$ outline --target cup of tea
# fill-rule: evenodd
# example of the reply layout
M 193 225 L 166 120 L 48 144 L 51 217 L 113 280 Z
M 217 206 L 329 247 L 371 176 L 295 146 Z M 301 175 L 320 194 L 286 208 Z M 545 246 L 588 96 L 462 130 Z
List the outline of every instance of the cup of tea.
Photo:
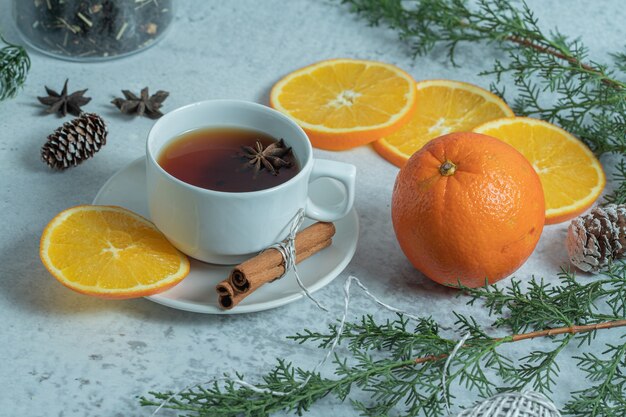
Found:
M 188 105 L 167 113 L 156 122 L 148 134 L 146 154 L 147 192 L 151 219 L 173 245 L 186 254 L 201 261 L 218 264 L 236 264 L 286 237 L 292 223 L 300 210 L 304 210 L 305 216 L 317 221 L 335 221 L 347 215 L 354 202 L 356 168 L 352 165 L 334 161 L 313 158 L 312 146 L 305 132 L 290 118 L 266 106 L 250 102 L 234 100 L 209 100 Z M 310 182 L 323 177 L 332 178 L 342 184 L 343 198 L 339 204 L 323 206 L 311 200 L 308 190 Z M 256 156 L 271 147 L 283 151 L 266 151 L 267 155 L 281 159 L 261 158 Z

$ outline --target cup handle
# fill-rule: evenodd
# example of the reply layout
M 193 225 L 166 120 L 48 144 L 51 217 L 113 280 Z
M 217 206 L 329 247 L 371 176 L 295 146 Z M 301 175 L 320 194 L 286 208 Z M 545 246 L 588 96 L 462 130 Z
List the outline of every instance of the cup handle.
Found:
M 329 222 L 336 221 L 347 215 L 352 208 L 354 201 L 355 188 L 356 166 L 349 164 L 335 161 L 320 159 L 315 159 L 311 174 L 309 178 L 309 184 L 319 178 L 326 177 L 338 180 L 343 185 L 344 197 L 340 203 L 327 207 L 322 207 L 314 202 L 308 196 L 305 210 L 305 216 L 318 221 Z

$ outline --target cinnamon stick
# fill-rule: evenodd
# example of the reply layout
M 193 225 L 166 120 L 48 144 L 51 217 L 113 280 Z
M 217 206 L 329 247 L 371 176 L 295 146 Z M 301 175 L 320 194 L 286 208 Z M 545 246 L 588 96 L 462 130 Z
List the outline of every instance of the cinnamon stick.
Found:
M 225 309 L 229 309 L 234 307 L 234 300 L 235 294 L 233 289 L 228 280 L 224 280 L 217 285 L 216 289 L 218 296 L 218 302 L 221 307 Z
M 230 309 L 236 306 L 242 300 L 264 284 L 272 281 L 282 276 L 285 272 L 284 260 L 279 250 L 271 248 L 235 267 L 227 279 L 219 283 L 216 287 L 219 305 L 225 309 Z M 332 237 L 335 233 L 335 226 L 331 223 L 318 222 L 297 233 L 295 240 L 296 264 L 301 262 L 323 249 L 331 245 Z

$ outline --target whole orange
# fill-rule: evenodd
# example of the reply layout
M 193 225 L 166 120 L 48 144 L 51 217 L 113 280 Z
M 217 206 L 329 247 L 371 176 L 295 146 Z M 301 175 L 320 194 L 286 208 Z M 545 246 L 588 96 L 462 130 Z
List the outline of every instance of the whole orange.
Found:
M 396 236 L 403 251 L 412 264 L 429 278 L 443 285 L 476 287 L 493 283 L 509 275 L 521 266 L 534 250 L 543 229 L 545 213 L 544 195 L 539 177 L 525 157 L 511 146 L 495 138 L 477 133 L 461 132 L 442 136 L 431 141 L 412 156 L 398 174 L 392 195 L 392 218 Z

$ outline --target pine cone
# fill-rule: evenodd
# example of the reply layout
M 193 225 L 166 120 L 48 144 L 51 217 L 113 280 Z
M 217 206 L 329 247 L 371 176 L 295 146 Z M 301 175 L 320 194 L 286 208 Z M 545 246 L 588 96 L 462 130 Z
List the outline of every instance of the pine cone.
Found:
M 568 229 L 567 248 L 571 263 L 583 271 L 596 273 L 608 266 L 611 261 L 625 256 L 626 252 L 626 204 L 611 204 L 604 207 L 595 207 L 588 215 L 580 216 L 572 221 Z
M 84 113 L 77 118 L 65 123 L 52 134 L 48 136 L 47 141 L 42 148 L 41 153 L 43 161 L 49 165 L 53 169 L 63 170 L 79 164 L 91 157 L 97 152 L 106 144 L 107 128 L 103 119 L 98 115 L 94 113 Z

